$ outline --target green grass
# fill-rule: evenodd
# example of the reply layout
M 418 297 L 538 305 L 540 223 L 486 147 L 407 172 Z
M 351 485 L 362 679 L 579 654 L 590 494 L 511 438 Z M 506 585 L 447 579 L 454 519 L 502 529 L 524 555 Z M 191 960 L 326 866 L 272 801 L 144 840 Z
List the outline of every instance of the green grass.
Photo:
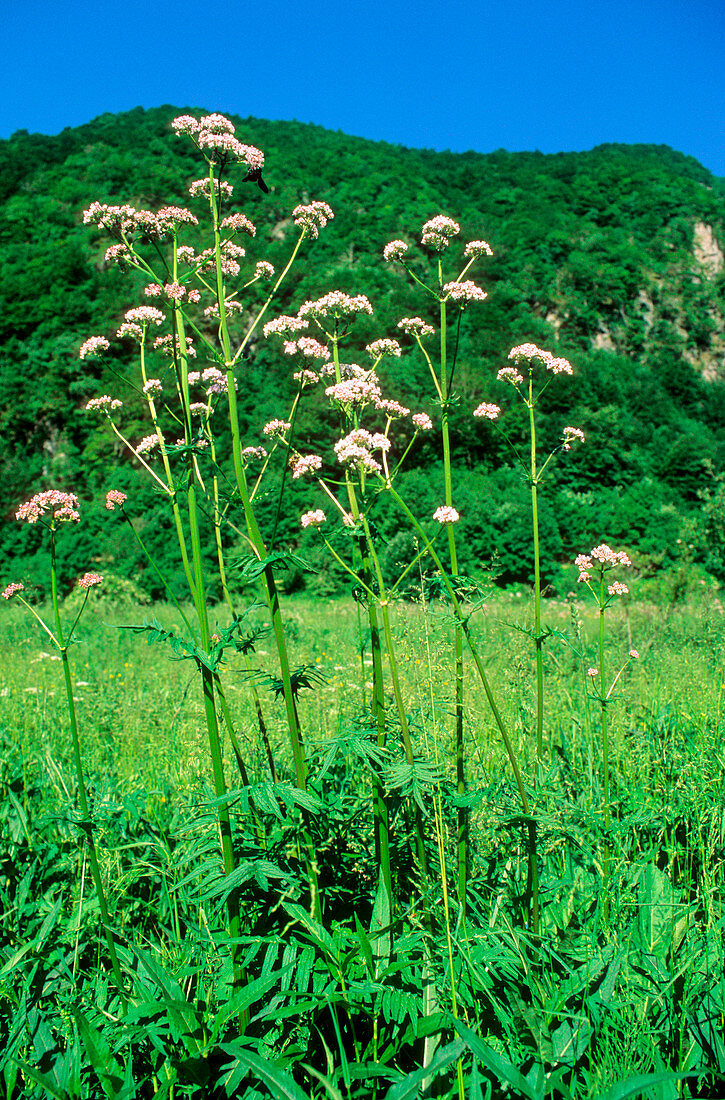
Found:
M 281 702 L 270 688 L 272 648 L 263 637 L 251 661 L 280 778 L 272 806 L 267 765 L 244 665 L 231 657 L 222 674 L 252 784 L 241 796 L 232 752 L 225 746 L 225 767 L 232 794 L 244 944 L 252 1021 L 243 1039 L 233 1023 L 246 994 L 233 990 L 220 908 L 223 892 L 203 714 L 194 666 L 119 626 L 142 622 L 145 611 L 89 609 L 72 652 L 79 720 L 99 852 L 134 1008 L 122 1022 L 97 932 L 97 910 L 75 819 L 75 788 L 58 663 L 19 606 L 2 608 L 0 670 L 2 821 L 0 1015 L 0 1075 L 7 1099 L 42 1096 L 412 1096 L 428 1030 L 441 1036 L 436 1094 L 457 1097 L 456 1058 L 461 1055 L 467 1097 L 724 1096 L 725 1090 L 723 946 L 725 865 L 725 625 L 720 605 L 710 597 L 670 611 L 638 601 L 620 605 L 609 626 L 610 666 L 633 645 L 643 654 L 623 675 L 611 714 L 612 830 L 605 839 L 597 705 L 587 698 L 586 667 L 593 659 L 596 624 L 584 605 L 548 600 L 544 620 L 558 632 L 546 644 L 545 772 L 534 788 L 535 734 L 526 597 L 511 593 L 492 596 L 475 629 L 522 759 L 538 825 L 542 926 L 539 939 L 525 930 L 526 844 L 507 759 L 475 678 L 466 686 L 471 850 L 469 917 L 464 927 L 451 910 L 453 975 L 460 1022 L 454 1021 L 440 873 L 431 880 L 432 931 L 422 924 L 410 819 L 417 783 L 409 776 L 391 795 L 393 854 L 398 884 L 393 966 L 386 972 L 373 904 L 376 885 L 370 826 L 370 774 L 350 739 L 360 737 L 370 693 L 368 651 L 360 653 L 357 608 L 349 601 L 292 597 L 286 601 L 292 665 L 320 673 L 298 699 L 316 808 L 309 813 L 325 900 L 321 927 L 305 916 L 305 885 Z M 448 875 L 452 883 L 455 812 L 450 647 L 453 624 L 444 607 L 397 603 L 394 616 L 406 701 L 418 755 L 434 770 L 416 777 L 435 867 L 433 805 L 440 791 Z M 174 610 L 156 606 L 145 614 L 171 627 Z M 612 854 L 605 898 L 601 885 L 604 843 Z M 432 968 L 435 997 L 422 996 L 425 967 Z M 617 1093 L 616 1082 L 654 1075 Z M 578 621 L 587 653 L 576 655 Z M 694 1075 L 677 1081 L 664 1072 Z

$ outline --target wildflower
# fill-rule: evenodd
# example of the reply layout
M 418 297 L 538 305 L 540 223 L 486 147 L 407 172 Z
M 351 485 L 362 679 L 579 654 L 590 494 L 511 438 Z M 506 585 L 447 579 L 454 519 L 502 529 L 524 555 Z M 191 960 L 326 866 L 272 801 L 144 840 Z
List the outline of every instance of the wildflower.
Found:
M 144 339 L 144 330 L 140 325 L 124 322 L 117 331 L 116 335 L 118 339 L 130 338 L 142 343 Z
M 127 498 L 127 494 L 119 490 L 113 489 L 106 494 L 106 509 L 113 511 L 117 506 L 122 507 Z
M 163 312 L 152 306 L 140 306 L 132 309 L 126 312 L 125 317 L 126 322 L 133 324 L 142 325 L 152 324 L 156 326 L 161 325 L 164 319 Z
M 358 379 L 343 380 L 325 389 L 325 395 L 342 404 L 364 404 L 371 401 L 376 397 L 380 397 L 381 392 L 379 386 L 370 379 Z
M 635 649 L 630 649 L 629 653 L 629 657 L 632 659 L 639 659 L 640 656 L 638 651 Z
M 188 189 L 189 195 L 193 197 L 204 197 L 209 199 L 211 191 L 209 177 L 192 182 Z M 230 198 L 233 193 L 233 186 L 227 182 L 214 179 L 214 192 L 218 197 L 220 194 L 225 198 Z
M 435 331 L 433 327 L 426 323 L 420 317 L 414 317 L 410 318 L 404 318 L 399 322 L 397 327 L 403 330 L 406 334 L 415 336 L 421 338 L 424 336 L 432 335 Z
M 164 291 L 167 297 L 176 301 L 180 301 L 186 296 L 186 288 L 177 282 L 164 284 Z
M 107 414 L 112 410 L 122 407 L 123 403 L 121 400 L 112 398 L 108 395 L 103 395 L 100 397 L 89 400 L 85 407 L 85 411 L 93 411 L 102 412 Z
M 460 517 L 458 512 L 453 507 L 447 506 L 441 506 L 433 513 L 433 517 L 440 525 L 456 523 Z
M 200 417 L 209 415 L 211 411 L 205 402 L 194 402 L 189 405 L 189 412 L 191 416 Z
M 263 328 L 264 337 L 267 337 L 272 334 L 285 335 L 293 334 L 302 330 L 308 327 L 308 322 L 300 317 L 294 317 L 287 315 L 281 315 L 280 317 L 266 322 Z
M 156 433 L 143 438 L 136 446 L 135 449 L 136 453 L 142 455 L 149 454 L 159 446 L 159 439 Z
M 609 595 L 623 595 L 629 592 L 628 586 L 615 580 L 607 589 Z
M 151 297 L 153 298 L 162 296 L 163 291 L 163 287 L 157 283 L 148 284 L 144 289 L 144 293 L 146 297 Z
M 307 474 L 320 469 L 322 465 L 322 457 L 315 455 L 300 455 L 296 458 L 292 458 L 290 462 L 293 479 L 297 479 Z
M 329 359 L 330 352 L 327 346 L 310 337 L 303 336 L 299 338 L 296 344 L 296 349 L 306 357 L 322 359 Z
M 493 256 L 493 250 L 487 242 L 483 241 L 471 241 L 465 246 L 464 255 L 467 258 L 477 258 L 484 255 L 489 256 Z
M 372 473 L 382 473 L 382 467 L 372 455 L 372 451 L 377 450 L 389 451 L 391 441 L 384 435 L 380 433 L 373 433 L 361 428 L 354 430 L 334 445 L 334 450 L 337 458 L 340 463 L 363 472 Z
M 305 229 L 314 240 L 319 236 L 319 229 L 325 227 L 328 221 L 334 218 L 334 213 L 327 203 L 319 201 L 315 201 L 306 205 L 298 205 L 292 212 L 293 221 L 296 225 Z
M 156 219 L 161 233 L 165 235 L 175 229 L 181 224 L 198 225 L 198 220 L 193 213 L 186 208 L 173 205 L 168 205 L 160 209 L 156 214 Z
M 448 245 L 451 238 L 460 232 L 460 226 L 448 216 L 438 215 L 423 224 L 421 241 L 423 245 L 442 252 Z
M 472 281 L 469 280 L 461 282 L 450 282 L 443 287 L 444 293 L 448 295 L 452 300 L 465 303 L 473 301 L 482 301 L 487 298 L 487 294 Z
M 225 373 L 215 367 L 207 367 L 201 374 L 201 381 L 208 385 L 207 396 L 223 393 L 228 393 L 227 377 Z M 237 386 L 236 379 L 234 383 L 236 390 Z
M 326 520 L 326 514 L 320 509 L 305 512 L 300 518 L 300 523 L 303 528 L 314 527 L 320 527 Z
M 625 551 L 618 552 L 614 551 L 606 544 L 600 544 L 591 551 L 591 556 L 603 565 L 613 567 L 617 565 L 626 566 L 630 566 L 631 562 Z
M 103 576 L 97 573 L 87 572 L 78 581 L 78 587 L 84 589 L 89 589 L 94 586 L 100 585 L 103 581 Z
M 258 261 L 255 268 L 254 278 L 259 279 L 271 279 L 275 273 L 275 269 L 273 265 L 266 261 Z
M 291 422 L 287 422 L 281 419 L 274 419 L 263 425 L 262 432 L 267 436 L 281 434 L 289 430 L 291 426 Z
M 314 384 L 320 380 L 320 376 L 314 371 L 308 369 L 304 369 L 293 374 L 293 379 L 301 383 L 302 386 Z
M 256 235 L 256 227 L 244 213 L 235 213 L 224 218 L 220 224 L 220 229 L 227 229 L 233 232 L 244 232 L 253 237 Z
M 268 456 L 265 447 L 256 447 L 250 446 L 242 449 L 242 457 L 246 460 L 254 460 L 261 461 Z
M 393 400 L 383 399 L 378 398 L 373 401 L 376 408 L 386 413 L 388 417 L 405 417 L 410 415 L 410 409 Z
M 169 357 L 180 353 L 178 334 L 170 335 L 160 336 L 155 339 L 152 346 L 156 350 Z M 186 337 L 186 358 L 196 358 L 196 351 L 193 345 L 190 337 Z
M 433 426 L 430 416 L 424 413 L 417 413 L 412 415 L 412 421 L 418 430 L 431 430 Z
M 143 386 L 143 393 L 148 397 L 154 397 L 159 396 L 162 392 L 162 384 L 160 380 L 155 378 L 150 378 Z
M 97 336 L 89 338 L 84 342 L 79 351 L 79 358 L 83 360 L 90 357 L 91 358 L 98 356 L 110 348 L 110 344 L 108 340 L 103 337 Z
M 125 243 L 121 243 L 109 247 L 104 254 L 104 260 L 110 264 L 117 264 L 121 270 L 125 270 L 126 266 L 133 261 L 133 254 Z
M 403 240 L 394 240 L 385 245 L 383 252 L 383 256 L 386 261 L 391 261 L 402 260 L 404 255 L 408 250 L 408 246 Z
M 473 415 L 475 417 L 487 418 L 493 420 L 497 419 L 500 413 L 500 407 L 494 404 L 483 402 L 474 410 Z
M 51 519 L 60 522 L 78 522 L 80 518 L 78 507 L 78 497 L 74 494 L 66 493 L 59 490 L 48 490 L 34 496 L 28 501 L 21 504 L 16 514 L 16 519 L 20 521 L 26 521 L 31 524 L 35 523 L 47 512 L 51 512 Z
M 396 340 L 383 338 L 367 345 L 365 349 L 373 359 L 388 356 L 400 357 L 402 352 L 401 346 Z
M 2 593 L 2 597 L 7 600 L 11 598 L 16 593 L 24 590 L 24 585 L 20 582 L 11 582 L 4 590 Z
M 192 265 L 195 261 L 195 250 L 190 246 L 179 246 L 177 249 L 177 258 L 180 262 Z
M 563 449 L 566 451 L 570 450 L 573 442 L 577 440 L 583 443 L 585 439 L 584 434 L 580 429 L 569 427 L 565 427 L 563 433 Z
M 198 303 L 201 296 L 199 290 L 195 289 L 188 290 L 187 300 L 191 303 Z
M 523 377 L 514 367 L 504 367 L 499 370 L 497 374 L 497 380 L 506 382 L 515 385 L 523 383 Z
M 95 202 L 83 212 L 83 224 L 95 224 L 100 228 L 117 236 L 132 231 L 134 227 L 134 219 L 137 213 L 135 209 L 129 205 L 116 206 Z
M 532 361 L 539 360 L 550 370 L 555 374 L 564 373 L 571 375 L 574 371 L 566 358 L 556 357 L 551 353 L 543 350 L 531 343 L 525 343 L 511 349 L 507 358 L 516 362 L 528 361 L 530 370 Z
M 331 291 L 320 299 L 305 302 L 299 309 L 299 317 L 304 318 L 310 316 L 314 318 L 332 316 L 336 318 L 351 316 L 360 313 L 372 314 L 373 310 L 368 298 L 363 295 L 351 296 L 339 291 Z
M 593 678 L 599 676 L 599 670 L 595 667 L 590 667 L 587 671 L 588 676 Z
M 201 128 L 199 121 L 192 116 L 188 115 L 181 115 L 173 119 L 171 123 L 171 128 L 179 135 L 185 134 L 192 135 L 198 132 Z

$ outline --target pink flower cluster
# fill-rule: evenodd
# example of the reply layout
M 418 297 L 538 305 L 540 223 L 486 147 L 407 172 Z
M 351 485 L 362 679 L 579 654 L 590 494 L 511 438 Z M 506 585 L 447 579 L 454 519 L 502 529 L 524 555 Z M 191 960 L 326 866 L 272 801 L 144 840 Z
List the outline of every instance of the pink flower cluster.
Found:
M 151 378 L 146 381 L 142 388 L 143 393 L 148 397 L 155 397 L 161 395 L 163 387 L 161 381 L 155 378 Z
M 471 241 L 465 246 L 464 255 L 467 258 L 477 258 L 484 255 L 489 256 L 493 256 L 493 250 L 487 242 L 483 241 Z
M 100 397 L 89 400 L 85 407 L 85 411 L 91 411 L 102 412 L 106 414 L 115 409 L 122 407 L 123 403 L 121 400 L 112 398 L 108 395 L 103 395 Z
M 387 261 L 401 261 L 408 250 L 408 246 L 404 241 L 397 239 L 386 244 L 383 250 L 383 258 Z
M 305 205 L 298 205 L 292 212 L 294 223 L 298 226 L 304 228 L 314 240 L 319 236 L 319 229 L 325 227 L 329 220 L 334 219 L 334 213 L 327 203 L 319 201 L 314 201 Z
M 430 416 L 424 413 L 417 413 L 412 416 L 412 422 L 418 430 L 432 430 L 433 425 Z
M 300 523 L 303 528 L 314 527 L 318 527 L 326 522 L 326 514 L 320 509 L 305 512 L 300 518 Z
M 451 238 L 460 232 L 460 225 L 447 216 L 437 215 L 424 224 L 422 231 L 422 244 L 437 251 L 443 251 L 449 244 Z
M 420 317 L 412 317 L 408 318 L 403 318 L 396 326 L 408 335 L 412 335 L 419 338 L 433 334 L 435 330 L 432 326 L 426 323 Z
M 266 436 L 281 435 L 290 429 L 292 423 L 279 419 L 273 419 L 264 425 L 262 431 Z
M 4 590 L 2 593 L 2 597 L 7 600 L 11 598 L 16 593 L 24 590 L 24 585 L 20 582 L 11 582 Z
M 258 148 L 240 143 L 234 136 L 235 128 L 232 122 L 222 114 L 209 114 L 198 120 L 192 116 L 186 115 L 179 116 L 171 122 L 172 129 L 179 135 L 188 135 L 201 151 L 208 150 L 210 154 L 208 159 L 225 161 L 228 157 L 233 157 L 242 162 L 251 170 L 260 170 L 264 164 L 264 155 Z
M 116 509 L 116 507 L 122 507 L 127 498 L 127 494 L 119 490 L 113 489 L 106 494 L 106 508 L 112 511 Z
M 79 351 L 79 358 L 83 360 L 87 358 L 92 358 L 101 354 L 110 348 L 110 343 L 106 338 L 99 336 L 94 336 L 86 340 L 81 347 Z
M 397 341 L 392 339 L 382 338 L 366 346 L 365 349 L 372 358 L 377 359 L 386 356 L 400 357 L 402 352 L 401 346 Z
M 282 315 L 274 319 L 266 322 L 262 329 L 265 337 L 273 334 L 280 335 L 292 335 L 308 327 L 308 322 L 301 318 L 288 315 Z
M 258 261 L 255 266 L 254 279 L 271 279 L 275 273 L 275 269 L 273 265 L 266 261 Z
M 81 519 L 78 510 L 78 497 L 74 494 L 66 493 L 59 490 L 49 490 L 36 495 L 21 505 L 16 513 L 16 519 L 20 521 L 26 521 L 31 524 L 35 523 L 44 515 L 49 512 L 52 521 L 63 522 L 77 522 Z
M 493 420 L 497 419 L 500 414 L 500 407 L 494 404 L 484 402 L 475 409 L 473 413 L 473 417 L 479 417 Z
M 299 317 L 305 319 L 309 317 L 317 318 L 331 316 L 338 318 L 343 317 L 348 317 L 363 313 L 371 315 L 373 310 L 368 298 L 364 295 L 351 296 L 341 291 L 332 291 L 319 299 L 303 303 L 298 312 Z
M 487 297 L 487 293 L 470 280 L 460 282 L 450 282 L 443 287 L 443 292 L 454 301 L 465 303 L 473 301 L 484 301 Z
M 600 544 L 594 548 L 587 554 L 578 555 L 575 560 L 575 564 L 579 570 L 578 582 L 588 582 L 591 578 L 593 569 L 598 568 L 601 576 L 607 571 L 618 566 L 625 567 L 631 566 L 631 562 L 625 551 L 618 552 L 613 550 L 606 544 Z M 616 582 L 609 587 L 609 595 L 625 594 L 628 590 L 625 585 Z M 594 562 L 598 562 L 596 568 Z
M 570 450 L 572 445 L 576 441 L 583 443 L 585 440 L 584 433 L 579 429 L 568 426 L 564 428 L 563 435 L 563 450 L 566 451 Z
M 290 462 L 293 479 L 297 479 L 318 470 L 322 467 L 322 458 L 317 455 L 299 455 L 295 458 L 293 457 Z
M 528 361 L 531 370 L 531 363 L 536 360 L 540 361 L 551 371 L 555 374 L 565 373 L 571 375 L 573 371 L 571 364 L 564 358 L 556 357 L 551 353 L 541 349 L 531 343 L 525 343 L 511 349 L 507 358 L 516 362 Z
M 208 177 L 199 180 L 193 181 L 188 190 L 189 195 L 193 197 L 204 197 L 208 199 L 211 193 L 210 181 Z M 217 196 L 220 194 L 225 198 L 230 198 L 233 193 L 233 186 L 226 181 L 221 181 L 214 179 L 214 191 Z
M 362 428 L 356 428 L 334 445 L 334 450 L 339 463 L 351 468 L 370 473 L 382 473 L 382 467 L 372 455 L 373 451 L 380 450 L 387 453 L 390 447 L 390 440 L 381 433 L 372 433 Z
M 256 227 L 244 213 L 236 213 L 227 216 L 220 222 L 220 228 L 230 230 L 233 232 L 242 232 L 246 233 L 252 237 L 256 235 Z
M 92 587 L 99 585 L 103 582 L 103 576 L 100 574 L 91 572 L 87 572 L 78 581 L 78 587 L 82 589 L 89 589 Z
M 433 514 L 433 519 L 442 525 L 456 523 L 460 518 L 459 513 L 453 507 L 447 506 L 439 506 Z

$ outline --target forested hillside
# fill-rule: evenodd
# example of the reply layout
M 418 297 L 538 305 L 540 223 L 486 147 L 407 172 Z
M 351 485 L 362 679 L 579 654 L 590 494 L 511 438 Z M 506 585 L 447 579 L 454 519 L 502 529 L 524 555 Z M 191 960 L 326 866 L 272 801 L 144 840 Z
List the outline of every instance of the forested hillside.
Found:
M 299 203 L 323 199 L 336 215 L 284 284 L 274 311 L 293 314 L 304 300 L 334 289 L 368 296 L 375 310 L 356 334 L 348 359 L 372 339 L 394 335 L 401 316 L 430 312 L 429 304 L 402 270 L 382 259 L 383 245 L 395 237 L 415 244 L 424 222 L 440 212 L 460 222 L 463 240 L 486 239 L 495 253 L 475 274 L 489 298 L 463 314 L 456 360 L 456 401 L 451 422 L 459 478 L 456 494 L 467 544 L 462 567 L 471 571 L 495 558 L 500 582 L 528 581 L 531 566 L 528 491 L 499 432 L 472 419 L 471 410 L 484 399 L 503 405 L 502 427 L 515 443 L 524 426 L 520 411 L 494 377 L 512 346 L 529 340 L 571 360 L 575 376 L 547 392 L 542 408 L 544 444 L 569 423 L 583 429 L 587 443 L 562 462 L 545 488 L 541 519 L 547 580 L 562 587 L 561 565 L 600 539 L 628 546 L 644 573 L 690 562 L 725 580 L 725 187 L 697 162 L 664 146 L 603 145 L 587 153 L 440 153 L 366 141 L 311 125 L 235 118 L 238 138 L 264 150 L 266 193 L 253 182 L 237 182 L 231 209 L 244 211 L 258 227 L 249 255 L 283 268 L 297 235 L 289 213 Z M 144 433 L 144 405 L 115 378 L 133 372 L 130 348 L 114 344 L 112 373 L 78 357 L 81 343 L 91 335 L 113 336 L 126 310 L 141 303 L 142 280 L 103 263 L 108 240 L 82 222 L 82 210 L 96 201 L 148 207 L 186 202 L 186 187 L 202 172 L 193 148 L 170 133 L 169 122 L 182 108 L 168 106 L 102 117 L 54 137 L 19 132 L 0 144 L 0 540 L 5 580 L 21 566 L 25 581 L 40 584 L 45 571 L 36 531 L 12 520 L 17 503 L 46 487 L 63 487 L 90 501 L 113 483 L 134 493 L 147 541 L 163 557 L 166 527 L 160 503 L 128 453 L 82 410 L 90 397 L 117 391 L 131 407 L 129 430 Z M 259 338 L 240 373 L 240 409 L 250 445 L 259 443 L 261 424 L 284 411 L 290 391 L 289 365 L 272 342 Z M 89 508 L 92 521 L 64 539 L 68 577 L 91 561 L 138 581 L 152 596 L 160 593 L 130 537 L 107 524 L 100 505 Z M 408 353 L 388 371 L 389 389 L 404 403 L 435 414 L 421 361 Z M 440 477 L 432 443 L 417 449 L 407 480 L 425 513 L 440 502 Z M 300 431 L 323 439 L 335 430 L 320 400 L 300 413 Z M 306 549 L 291 508 L 283 535 Z M 394 529 L 382 513 L 379 522 L 395 554 Z M 337 578 L 325 575 L 312 583 L 333 588 Z M 248 304 L 263 300 L 253 287 Z

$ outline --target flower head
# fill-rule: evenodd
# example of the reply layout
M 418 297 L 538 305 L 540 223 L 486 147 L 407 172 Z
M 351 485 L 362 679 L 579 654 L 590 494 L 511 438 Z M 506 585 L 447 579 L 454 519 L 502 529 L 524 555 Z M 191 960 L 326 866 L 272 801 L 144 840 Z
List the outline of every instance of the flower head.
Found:
M 127 498 L 127 494 L 119 490 L 113 489 L 106 494 L 106 509 L 113 511 L 117 507 L 122 507 Z
M 497 419 L 500 414 L 500 407 L 494 404 L 483 402 L 473 412 L 473 417 L 479 417 L 493 420 Z
M 400 357 L 402 350 L 400 345 L 397 341 L 392 339 L 382 338 L 366 346 L 365 350 L 374 359 L 380 358 L 386 356 Z
M 420 338 L 433 334 L 435 330 L 432 326 L 426 323 L 420 317 L 414 317 L 410 318 L 404 318 L 399 322 L 397 326 L 408 335 L 412 335 Z
M 307 474 L 312 473 L 320 469 L 322 465 L 322 457 L 313 454 L 311 455 L 300 455 L 295 458 L 292 458 L 290 463 L 292 470 L 293 479 L 297 479 Z
M 404 241 L 397 239 L 386 244 L 383 250 L 383 256 L 386 261 L 393 261 L 402 260 L 405 254 L 408 250 L 408 246 Z
M 305 512 L 300 518 L 300 523 L 303 528 L 314 527 L 318 527 L 326 522 L 326 514 L 320 509 Z
M 262 429 L 263 434 L 267 436 L 280 435 L 289 430 L 291 426 L 291 422 L 287 422 L 281 419 L 273 419 L 265 424 Z
M 20 582 L 11 582 L 4 590 L 2 593 L 2 597 L 7 600 L 11 598 L 16 593 L 24 590 L 24 585 Z
M 99 585 L 103 582 L 103 576 L 97 573 L 87 572 L 78 581 L 78 587 L 82 589 L 89 589 L 92 587 Z
M 337 318 L 353 316 L 360 313 L 372 314 L 373 310 L 368 298 L 363 295 L 350 296 L 341 291 L 332 291 L 317 300 L 305 302 L 299 309 L 299 318 L 311 317 L 315 318 L 331 316 Z
M 108 395 L 103 395 L 97 398 L 89 400 L 85 407 L 85 411 L 92 411 L 101 412 L 106 414 L 115 409 L 122 407 L 123 403 L 121 400 L 112 398 Z
M 451 238 L 460 232 L 460 226 L 449 217 L 442 215 L 437 215 L 424 224 L 422 231 L 422 244 L 437 251 L 442 251 L 448 246 Z
M 110 348 L 110 343 L 105 337 L 95 336 L 86 340 L 81 347 L 79 351 L 79 358 L 83 360 L 87 358 L 92 358 L 100 355 Z
M 76 495 L 58 490 L 48 490 L 35 496 L 21 505 L 16 513 L 16 519 L 32 524 L 37 522 L 45 513 L 50 513 L 51 521 L 64 522 L 77 522 L 81 519 L 78 510 L 78 499 Z
M 293 221 L 298 226 L 306 230 L 309 235 L 314 239 L 318 238 L 320 228 L 324 228 L 330 219 L 334 219 L 334 213 L 327 203 L 319 201 L 314 201 L 306 205 L 298 205 L 292 212 Z
M 571 449 L 572 444 L 576 441 L 583 443 L 585 439 L 584 434 L 580 429 L 569 427 L 565 427 L 563 433 L 563 450 L 567 451 Z
M 639 659 L 640 655 L 638 651 L 635 649 L 630 649 L 629 653 L 629 657 L 634 660 Z
M 513 367 L 504 367 L 499 370 L 497 374 L 497 380 L 506 382 L 513 385 L 520 385 L 523 381 L 523 376 Z
M 489 256 L 493 256 L 493 250 L 487 242 L 483 241 L 471 241 L 465 246 L 464 255 L 467 258 L 476 258 L 484 255 Z
M 162 392 L 162 384 L 160 379 L 152 378 L 147 380 L 142 389 L 144 394 L 148 397 L 154 397 L 159 396 Z
M 411 418 L 413 423 L 418 430 L 432 430 L 433 425 L 430 416 L 424 413 L 415 413 Z
M 443 287 L 444 293 L 453 300 L 464 304 L 473 301 L 483 301 L 487 298 L 487 294 L 472 281 L 467 280 L 462 282 L 450 282 Z
M 433 514 L 433 518 L 441 525 L 454 523 L 458 521 L 460 517 L 458 512 L 453 507 L 447 506 L 439 506 Z

